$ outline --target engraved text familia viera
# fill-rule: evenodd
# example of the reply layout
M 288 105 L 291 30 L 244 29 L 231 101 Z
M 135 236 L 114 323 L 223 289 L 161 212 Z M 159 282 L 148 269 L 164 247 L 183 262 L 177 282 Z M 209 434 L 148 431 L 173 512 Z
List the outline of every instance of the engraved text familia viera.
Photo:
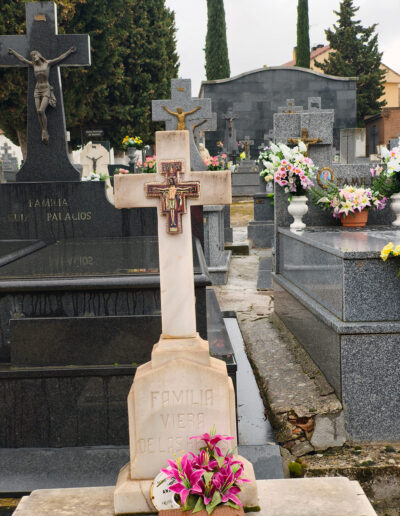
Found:
M 200 408 L 201 407 L 209 407 L 213 405 L 213 389 L 206 389 L 192 390 L 188 390 L 170 391 L 169 390 L 157 391 L 151 391 L 150 395 L 151 399 L 151 408 L 155 409 L 171 407 L 183 405 Z

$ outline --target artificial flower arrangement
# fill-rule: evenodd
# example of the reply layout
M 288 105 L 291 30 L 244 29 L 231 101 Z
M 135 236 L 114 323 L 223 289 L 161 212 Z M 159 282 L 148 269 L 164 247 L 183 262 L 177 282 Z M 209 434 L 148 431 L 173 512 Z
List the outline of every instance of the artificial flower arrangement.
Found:
M 397 245 L 395 248 L 392 242 L 389 242 L 388 244 L 383 247 L 381 251 L 380 256 L 383 261 L 387 260 L 389 256 L 397 257 L 400 256 L 400 245 Z M 399 274 L 400 276 L 400 271 Z
M 203 161 L 209 170 L 215 171 L 218 170 L 225 170 L 231 167 L 232 166 L 232 162 L 228 162 L 227 159 L 227 154 L 224 153 L 219 156 L 213 156 L 208 159 L 203 159 Z
M 225 505 L 238 511 L 242 504 L 238 496 L 241 491 L 240 484 L 250 481 L 242 477 L 244 467 L 241 461 L 234 458 L 233 450 L 229 450 L 224 454 L 218 444 L 222 441 L 232 440 L 233 437 L 224 436 L 216 433 L 214 426 L 209 433 L 191 437 L 190 439 L 200 439 L 206 444 L 200 448 L 199 456 L 191 452 L 185 454 L 175 461 L 168 460 L 169 467 L 161 470 L 169 480 L 168 489 L 177 495 L 177 500 L 182 511 L 191 511 L 195 513 L 205 510 L 209 516 L 218 506 Z
M 380 255 L 381 259 L 385 262 L 389 257 L 399 257 L 400 255 L 400 245 L 394 246 L 392 242 L 390 242 L 382 248 Z M 397 275 L 400 276 L 400 268 Z
M 373 176 L 372 185 L 373 189 L 388 197 L 396 193 L 400 193 L 400 147 L 393 148 L 389 151 L 386 147 L 381 147 L 381 163 L 374 168 L 371 168 L 371 175 Z
M 377 192 L 374 192 L 371 188 L 357 187 L 346 185 L 340 188 L 330 183 L 325 190 L 313 188 L 311 192 L 311 199 L 315 205 L 332 212 L 333 217 L 338 218 L 342 218 L 346 216 L 374 208 L 381 211 L 386 205 L 386 198 Z
M 122 144 L 124 148 L 127 148 L 132 147 L 138 150 L 142 149 L 144 145 L 143 140 L 138 136 L 132 137 L 128 136 L 124 136 L 126 137 L 122 140 Z
M 297 147 L 291 148 L 281 143 L 276 145 L 272 143 L 271 145 L 260 152 L 257 162 L 263 166 L 260 175 L 267 183 L 273 181 L 278 185 L 283 187 L 285 192 L 289 194 L 289 200 L 292 200 L 293 195 L 297 196 L 304 195 L 314 184 L 315 174 L 316 168 L 313 162 L 309 157 L 305 156 L 307 149 L 304 143 L 300 141 Z
M 140 160 L 138 163 L 138 167 L 141 168 L 142 173 L 156 173 L 156 155 L 152 156 L 147 156 L 143 164 Z

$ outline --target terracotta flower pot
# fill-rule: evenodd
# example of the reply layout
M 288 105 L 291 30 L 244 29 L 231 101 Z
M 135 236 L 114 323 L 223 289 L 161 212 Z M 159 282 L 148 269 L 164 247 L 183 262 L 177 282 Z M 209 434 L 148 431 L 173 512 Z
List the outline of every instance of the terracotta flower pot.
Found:
M 213 511 L 211 516 L 244 516 L 244 511 L 242 506 L 240 509 L 235 509 L 225 505 L 220 505 Z M 158 513 L 161 516 L 179 516 L 192 515 L 192 511 L 183 512 L 179 509 L 171 509 L 169 510 L 163 510 Z M 196 512 L 196 516 L 208 516 L 206 509 L 197 513 Z
M 343 227 L 365 227 L 367 223 L 368 217 L 368 211 L 366 210 L 362 210 L 361 212 L 349 213 L 347 216 L 344 214 L 341 215 L 340 219 Z

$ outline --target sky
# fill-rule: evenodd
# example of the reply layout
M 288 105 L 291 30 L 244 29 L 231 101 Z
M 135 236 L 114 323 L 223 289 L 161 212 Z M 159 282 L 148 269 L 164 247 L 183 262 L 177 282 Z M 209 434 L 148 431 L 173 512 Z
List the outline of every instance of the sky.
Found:
M 266 66 L 278 66 L 292 59 L 293 48 L 296 44 L 297 0 L 224 0 L 226 19 L 229 57 L 232 77 L 242 73 Z M 192 95 L 197 96 L 202 79 L 205 81 L 204 52 L 207 23 L 207 0 L 166 0 L 166 5 L 175 12 L 177 31 L 177 48 L 180 59 L 179 78 L 192 78 Z M 382 62 L 400 74 L 400 32 L 399 28 L 400 10 L 400 0 L 355 0 L 353 5 L 361 7 L 356 15 L 364 27 L 377 23 L 379 49 L 383 54 Z M 339 9 L 340 0 L 309 0 L 310 45 L 326 44 L 325 29 L 330 28 L 337 20 L 337 16 L 332 12 Z

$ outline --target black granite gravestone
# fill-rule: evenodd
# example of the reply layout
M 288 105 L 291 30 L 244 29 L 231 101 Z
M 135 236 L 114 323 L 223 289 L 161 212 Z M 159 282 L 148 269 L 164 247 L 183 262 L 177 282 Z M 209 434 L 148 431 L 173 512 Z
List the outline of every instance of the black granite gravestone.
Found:
M 85 35 L 58 35 L 56 3 L 52 2 L 29 2 L 25 4 L 26 14 L 26 35 L 11 36 L 0 36 L 0 67 L 28 67 L 28 101 L 27 158 L 17 177 L 17 181 L 78 181 L 80 176 L 78 172 L 72 165 L 67 154 L 66 131 L 61 81 L 59 66 L 90 66 L 90 58 L 89 37 Z M 47 118 L 49 139 L 46 144 L 42 139 L 42 129 L 37 111 L 43 98 L 47 98 L 49 104 L 44 114 Z M 31 54 L 34 50 L 41 53 L 45 60 L 40 63 L 41 70 L 46 62 L 50 68 L 48 83 L 41 84 L 43 73 L 39 74 Z M 51 62 L 65 53 L 70 49 L 75 49 L 72 54 L 67 56 L 60 62 Z M 15 50 L 24 61 L 9 52 L 9 49 Z M 34 102 L 39 102 L 38 108 Z

